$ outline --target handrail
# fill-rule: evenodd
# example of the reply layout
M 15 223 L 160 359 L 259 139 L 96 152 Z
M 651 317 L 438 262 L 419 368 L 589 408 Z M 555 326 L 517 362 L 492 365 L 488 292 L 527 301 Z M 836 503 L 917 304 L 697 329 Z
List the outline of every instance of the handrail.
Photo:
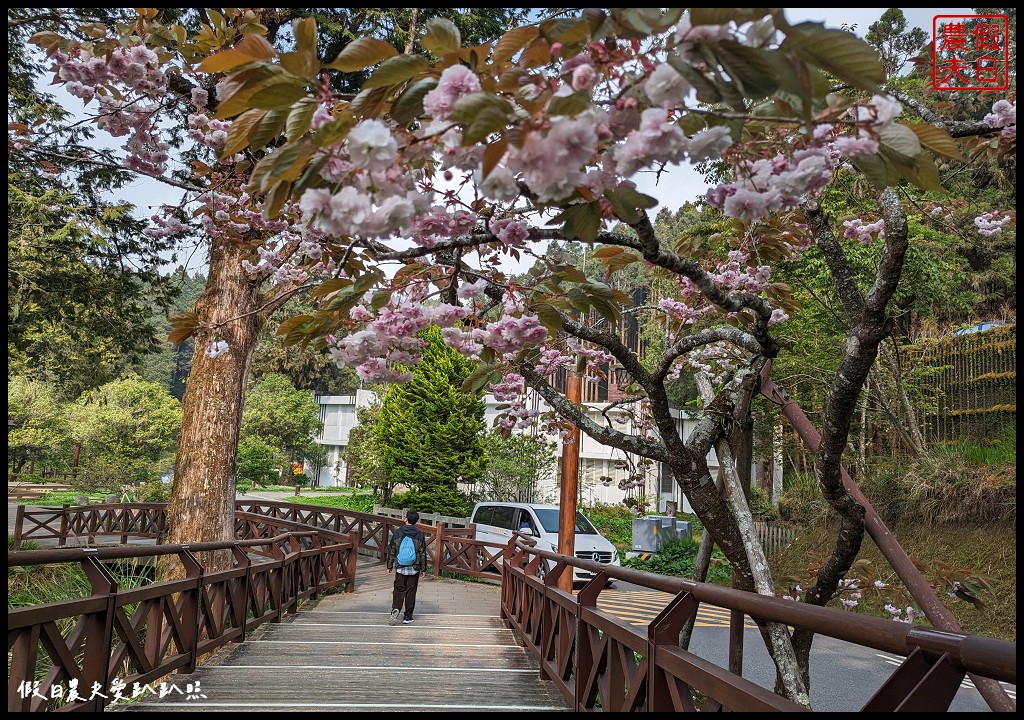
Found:
M 958 659 L 967 670 L 1010 683 L 1016 683 L 1016 656 L 1015 643 L 998 639 L 939 630 L 792 601 L 733 588 L 598 563 L 533 548 L 529 543 L 513 539 L 516 550 L 556 562 L 556 566 L 574 566 L 613 580 L 619 580 L 675 595 L 691 595 L 695 600 L 730 610 L 738 610 L 756 620 L 773 621 L 795 627 L 815 627 L 815 633 L 883 651 L 905 655 L 917 648 L 939 655 L 948 654 Z
M 1016 684 L 1016 644 L 1008 641 L 911 625 L 699 582 L 619 567 L 536 549 L 532 538 L 515 534 L 507 545 L 477 541 L 464 533 L 425 526 L 431 569 L 501 580 L 501 617 L 538 662 L 543 677 L 551 681 L 577 710 L 681 711 L 694 709 L 691 690 L 704 699 L 704 709 L 797 711 L 805 708 L 678 647 L 679 632 L 703 603 L 748 615 L 758 622 L 773 621 L 907 658 L 861 710 L 867 711 L 946 710 L 965 673 Z M 382 562 L 391 528 L 400 524 L 397 520 L 349 510 L 271 501 L 238 501 L 236 516 L 259 534 L 274 525 L 291 530 L 273 538 L 241 541 L 253 545 L 285 542 L 297 551 L 297 536 L 314 534 L 312 527 L 325 536 L 344 537 L 349 551 L 344 564 L 354 570 L 356 547 L 376 553 Z M 645 628 L 631 625 L 596 606 L 607 580 L 620 580 L 667 593 L 664 610 Z M 42 558 L 41 553 L 68 553 L 85 564 L 128 551 L 121 548 L 9 552 L 9 559 Z M 557 588 L 557 578 L 573 566 L 596 574 L 576 595 Z M 184 558 L 220 543 L 179 546 L 151 546 L 131 551 L 140 555 L 178 553 Z M 33 522 L 53 533 L 47 523 L 68 523 L 66 512 L 41 512 Z M 294 608 L 294 599 L 256 620 L 257 624 Z M 132 508 L 110 506 L 111 518 L 130 518 Z M 541 577 L 541 563 L 554 563 L 554 567 Z M 122 531 L 113 524 L 110 533 Z
M 66 548 L 13 551 L 8 552 L 8 566 L 25 566 L 76 561 L 91 557 L 100 560 L 126 559 L 162 555 L 177 554 L 184 551 L 195 552 L 203 552 L 230 549 L 236 547 L 249 547 L 269 545 L 293 537 L 306 537 L 318 535 L 318 530 L 284 532 L 274 537 L 247 540 L 211 542 L 171 545 L 135 546 L 121 546 L 90 548 Z
M 156 681 L 174 672 L 187 673 L 194 671 L 200 658 L 228 643 L 244 641 L 247 633 L 266 622 L 279 622 L 286 613 L 298 612 L 300 600 L 312 599 L 330 588 L 345 585 L 349 592 L 354 591 L 357 537 L 297 525 L 291 522 L 236 511 L 236 530 L 249 536 L 275 532 L 271 537 L 184 544 L 8 551 L 8 566 L 79 562 L 91 585 L 90 596 L 8 610 L 9 711 L 72 710 L 101 711 L 111 699 L 108 688 L 116 681 L 130 687 Z M 132 588 L 122 588 L 103 561 L 177 554 L 185 577 Z M 196 554 L 231 549 L 233 567 L 208 572 Z M 101 689 L 76 701 L 69 695 L 46 695 L 54 686 Z M 255 562 L 248 549 L 262 547 L 264 559 Z M 46 673 L 40 678 L 36 669 L 41 663 Z M 44 690 L 36 695 L 34 681 Z
M 506 546 L 501 596 L 501 615 L 540 666 L 542 677 L 551 680 L 576 711 L 764 711 L 802 711 L 804 707 L 679 647 L 680 630 L 695 619 L 701 602 L 750 615 L 756 622 L 774 621 L 803 628 L 861 646 L 906 656 L 903 662 L 859 711 L 947 711 L 966 673 L 1016 684 L 1016 643 L 996 639 L 942 631 L 759 595 L 751 592 L 597 563 L 535 549 L 528 540 L 514 536 Z M 632 626 L 597 605 L 607 581 L 617 579 L 668 593 L 663 611 L 646 627 Z M 558 588 L 558 578 L 574 566 L 596 574 L 576 595 Z M 550 560 L 555 566 L 542 572 Z

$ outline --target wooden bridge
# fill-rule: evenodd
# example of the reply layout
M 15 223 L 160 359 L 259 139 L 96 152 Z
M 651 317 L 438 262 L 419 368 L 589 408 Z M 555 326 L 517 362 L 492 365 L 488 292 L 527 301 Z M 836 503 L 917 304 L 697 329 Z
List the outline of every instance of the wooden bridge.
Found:
M 678 645 L 681 632 L 708 606 L 733 614 L 783 623 L 902 658 L 886 681 L 852 711 L 946 711 L 966 675 L 1016 684 L 1016 643 L 910 625 L 537 551 L 517 537 L 507 547 L 477 542 L 469 529 L 425 528 L 434 579 L 422 581 L 416 621 L 410 626 L 387 626 L 391 582 L 380 566 L 380 553 L 398 520 L 368 514 L 287 503 L 239 501 L 235 543 L 11 552 L 8 564 L 15 567 L 59 560 L 81 562 L 94 587 L 90 598 L 9 611 L 9 710 L 203 710 L 232 709 L 475 710 L 502 709 L 638 711 L 798 711 L 807 709 Z M 152 538 L 162 524 L 162 507 L 112 505 L 19 512 L 17 539 L 62 543 L 69 537 Z M 104 570 L 103 560 L 147 554 L 176 554 L 188 570 L 186 579 L 121 591 Z M 608 578 L 631 582 L 664 595 L 665 606 L 646 624 L 629 623 L 603 602 Z M 44 697 L 46 687 L 73 682 L 79 691 L 121 683 L 123 694 L 162 682 L 179 688 L 161 697 L 143 692 L 134 702 Z M 198 553 L 230 546 L 237 562 L 228 572 L 204 573 Z M 598 574 L 576 594 L 558 589 L 556 579 L 575 565 Z M 536 573 L 542 558 L 557 564 L 542 580 Z M 460 582 L 455 575 L 500 581 L 500 585 Z M 331 588 L 347 590 L 345 594 L 324 594 Z M 493 568 L 501 554 L 503 574 Z

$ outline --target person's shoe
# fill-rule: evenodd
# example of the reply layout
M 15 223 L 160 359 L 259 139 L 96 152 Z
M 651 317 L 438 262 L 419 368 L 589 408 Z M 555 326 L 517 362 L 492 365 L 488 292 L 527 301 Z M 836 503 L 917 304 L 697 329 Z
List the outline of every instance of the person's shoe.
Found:
M 388 621 L 389 625 L 394 626 L 398 624 L 400 611 L 397 609 L 392 609 L 391 613 Z
M 412 617 L 407 617 L 402 620 L 403 624 L 410 624 L 414 621 Z

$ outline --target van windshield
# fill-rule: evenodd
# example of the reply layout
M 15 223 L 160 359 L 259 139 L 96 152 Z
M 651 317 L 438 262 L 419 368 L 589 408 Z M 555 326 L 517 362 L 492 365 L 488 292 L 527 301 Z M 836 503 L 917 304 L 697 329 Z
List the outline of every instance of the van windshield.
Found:
M 552 533 L 557 533 L 559 529 L 559 519 L 560 511 L 557 509 L 539 509 L 535 508 L 534 511 L 545 532 Z M 598 532 L 590 522 L 581 512 L 577 511 L 576 515 L 575 530 L 575 534 L 592 535 L 600 534 Z

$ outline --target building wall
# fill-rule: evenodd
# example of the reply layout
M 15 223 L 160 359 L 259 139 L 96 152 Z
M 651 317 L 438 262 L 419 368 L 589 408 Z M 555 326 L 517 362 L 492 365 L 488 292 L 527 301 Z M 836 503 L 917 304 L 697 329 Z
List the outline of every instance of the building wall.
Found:
M 358 390 L 354 396 L 318 396 L 324 429 L 316 441 L 328 447 L 328 457 L 318 477 L 320 486 L 346 486 L 347 466 L 342 457 L 348 445 L 349 432 L 357 423 L 356 410 L 371 403 L 374 397 L 372 391 Z M 583 504 L 620 504 L 627 498 L 627 491 L 619 488 L 617 484 L 627 476 L 627 470 L 616 466 L 616 460 L 635 460 L 622 451 L 603 444 L 581 433 L 578 486 Z M 658 507 L 649 507 L 651 512 L 664 512 L 666 501 L 676 501 L 678 512 L 692 512 L 691 508 L 674 481 L 660 468 L 650 474 L 644 492 L 634 491 L 634 495 L 643 495 L 651 501 L 657 499 Z M 555 479 L 537 488 L 536 502 L 558 502 L 559 490 L 556 473 Z M 498 402 L 489 393 L 485 398 L 485 425 L 490 429 L 499 415 Z M 684 411 L 674 411 L 677 415 L 677 424 L 684 439 L 693 429 L 695 421 Z M 587 403 L 588 413 L 596 423 L 606 424 L 602 412 L 609 403 Z M 538 396 L 530 393 L 531 408 L 543 413 L 551 408 Z M 719 462 L 713 450 L 707 457 L 713 477 L 717 476 Z M 616 429 L 629 433 L 635 432 L 631 422 L 616 425 Z M 554 453 L 560 458 L 564 447 L 558 443 Z

